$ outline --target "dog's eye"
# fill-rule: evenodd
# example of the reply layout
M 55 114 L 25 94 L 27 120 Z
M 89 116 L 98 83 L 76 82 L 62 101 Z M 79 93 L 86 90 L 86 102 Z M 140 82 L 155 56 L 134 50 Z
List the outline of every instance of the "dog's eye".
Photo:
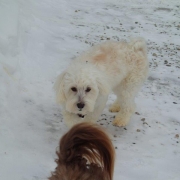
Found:
M 74 92 L 77 92 L 77 88 L 73 87 L 70 89 Z
M 84 91 L 89 92 L 91 91 L 91 88 L 89 87 Z

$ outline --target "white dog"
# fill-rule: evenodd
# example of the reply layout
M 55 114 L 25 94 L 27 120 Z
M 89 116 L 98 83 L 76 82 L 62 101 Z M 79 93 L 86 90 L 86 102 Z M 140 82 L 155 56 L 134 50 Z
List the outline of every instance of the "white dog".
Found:
M 147 77 L 148 71 L 148 64 L 146 48 L 146 44 L 144 40 L 140 38 L 132 39 L 129 43 L 125 42 L 113 42 L 109 41 L 93 47 L 87 52 L 86 52 L 79 57 L 72 61 L 71 65 L 67 69 L 67 70 L 58 76 L 55 86 L 57 102 L 63 105 L 63 116 L 67 125 L 71 127 L 73 125 L 85 121 L 89 121 L 93 122 L 97 120 L 101 114 L 106 104 L 110 92 L 113 91 L 117 95 L 117 99 L 110 108 L 110 112 L 118 112 L 113 122 L 113 125 L 120 126 L 126 126 L 135 110 L 135 104 L 134 99 L 143 83 Z

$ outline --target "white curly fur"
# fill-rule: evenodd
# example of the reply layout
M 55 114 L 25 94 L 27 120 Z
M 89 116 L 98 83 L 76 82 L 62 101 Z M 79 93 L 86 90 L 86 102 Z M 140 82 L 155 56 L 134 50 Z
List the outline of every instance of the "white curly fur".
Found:
M 117 99 L 110 108 L 110 112 L 118 112 L 113 122 L 113 125 L 120 126 L 126 126 L 135 110 L 135 104 L 134 99 L 146 78 L 148 73 L 148 64 L 145 40 L 141 38 L 131 39 L 129 43 L 121 41 L 122 42 L 115 42 L 109 41 L 93 47 L 87 52 L 86 52 L 79 57 L 72 61 L 71 65 L 67 69 L 67 70 L 60 75 L 58 77 L 54 87 L 56 91 L 57 102 L 61 104 L 63 108 L 63 114 L 66 124 L 70 127 L 78 123 L 86 121 L 96 122 L 101 114 L 106 104 L 109 93 L 112 91 L 117 95 Z M 81 110 L 76 106 L 78 102 L 86 104 Z M 74 87 L 78 90 L 75 92 L 70 89 Z M 79 117 L 78 114 L 84 115 L 84 118 Z M 87 87 L 91 89 L 89 92 L 86 92 Z

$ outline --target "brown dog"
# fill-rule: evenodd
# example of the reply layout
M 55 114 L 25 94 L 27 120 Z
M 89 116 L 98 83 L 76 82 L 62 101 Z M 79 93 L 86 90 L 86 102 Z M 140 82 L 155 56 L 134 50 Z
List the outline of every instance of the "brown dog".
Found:
M 98 125 L 87 123 L 82 123 L 74 126 L 61 138 L 59 152 L 57 152 L 58 158 L 56 161 L 57 167 L 53 173 L 49 180 L 112 180 L 113 178 L 114 165 L 115 153 L 114 148 L 108 136 Z

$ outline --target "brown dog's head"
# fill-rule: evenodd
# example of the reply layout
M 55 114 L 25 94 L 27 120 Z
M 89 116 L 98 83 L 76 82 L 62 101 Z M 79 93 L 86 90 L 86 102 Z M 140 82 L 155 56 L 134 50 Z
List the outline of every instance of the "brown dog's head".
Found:
M 115 155 L 114 148 L 108 136 L 99 126 L 86 123 L 82 123 L 76 125 L 69 130 L 61 139 L 60 144 L 59 152 L 57 152 L 58 158 L 56 161 L 57 162 L 57 166 L 56 170 L 52 174 L 49 180 L 112 180 L 113 176 L 114 166 L 114 157 Z

